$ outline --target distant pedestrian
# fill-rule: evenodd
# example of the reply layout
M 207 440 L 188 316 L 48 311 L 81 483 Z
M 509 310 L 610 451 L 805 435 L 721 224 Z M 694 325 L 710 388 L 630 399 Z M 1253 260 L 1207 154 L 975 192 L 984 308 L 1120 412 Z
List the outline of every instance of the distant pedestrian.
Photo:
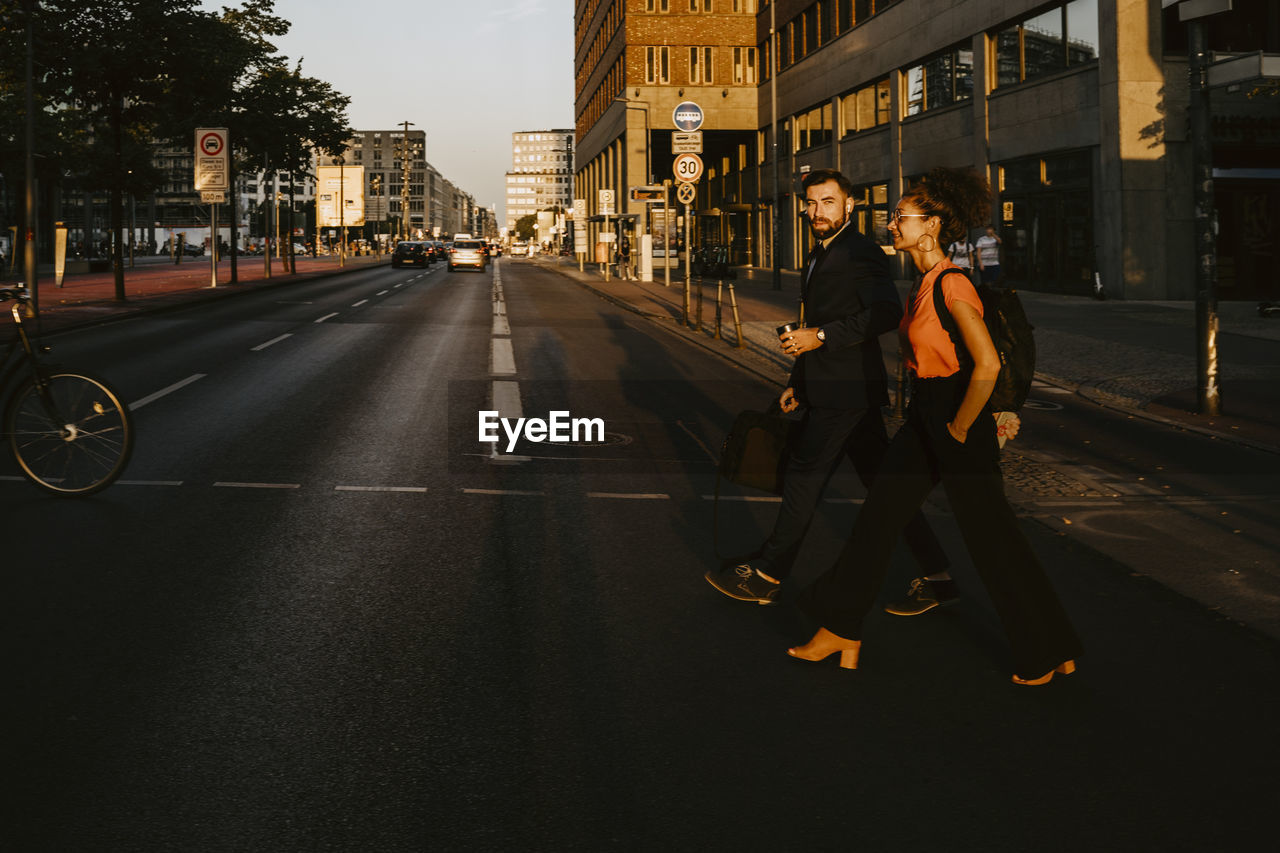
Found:
M 956 241 L 951 244 L 948 250 L 949 259 L 958 267 L 968 271 L 973 270 L 976 260 L 976 249 L 975 244 L 969 241 L 966 236 L 965 240 Z
M 630 264 L 631 252 L 631 243 L 628 235 L 623 234 L 619 243 L 619 278 L 632 279 Z
M 1000 277 L 1001 266 L 1000 257 L 1000 248 L 1002 241 L 993 225 L 988 225 L 984 235 L 977 240 L 978 266 L 983 284 L 996 284 Z

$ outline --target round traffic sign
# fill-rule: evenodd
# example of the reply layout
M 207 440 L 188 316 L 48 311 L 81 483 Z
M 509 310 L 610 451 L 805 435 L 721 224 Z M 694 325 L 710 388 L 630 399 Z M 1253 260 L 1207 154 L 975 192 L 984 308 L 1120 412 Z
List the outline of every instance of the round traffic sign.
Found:
M 212 131 L 206 133 L 201 136 L 199 143 L 200 152 L 205 156 L 214 157 L 218 156 L 222 153 L 224 142 L 221 132 Z
M 673 112 L 673 123 L 678 130 L 688 132 L 696 131 L 702 126 L 704 119 L 702 108 L 696 103 L 689 101 L 685 101 L 676 106 Z
M 691 183 L 679 183 L 677 189 L 677 199 L 681 204 L 690 205 L 694 203 L 696 196 L 696 187 Z
M 673 166 L 673 172 L 676 179 L 683 182 L 694 183 L 701 177 L 703 170 L 703 162 L 697 154 L 683 153 L 676 157 Z

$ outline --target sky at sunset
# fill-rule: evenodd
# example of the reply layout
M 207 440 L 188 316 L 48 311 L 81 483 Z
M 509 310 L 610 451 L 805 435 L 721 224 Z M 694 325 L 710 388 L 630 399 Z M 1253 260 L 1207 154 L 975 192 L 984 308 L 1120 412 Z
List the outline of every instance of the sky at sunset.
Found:
M 303 74 L 324 80 L 352 99 L 348 114 L 353 127 L 362 130 L 389 129 L 406 120 L 427 133 L 427 160 L 481 205 L 497 209 L 499 223 L 504 221 L 505 173 L 511 166 L 511 132 L 573 127 L 573 4 L 568 0 L 380 0 L 365 3 L 331 0 L 275 0 L 275 14 L 293 23 L 290 33 L 276 43 L 292 64 L 301 58 Z M 213 11 L 235 3 L 203 1 L 201 7 Z

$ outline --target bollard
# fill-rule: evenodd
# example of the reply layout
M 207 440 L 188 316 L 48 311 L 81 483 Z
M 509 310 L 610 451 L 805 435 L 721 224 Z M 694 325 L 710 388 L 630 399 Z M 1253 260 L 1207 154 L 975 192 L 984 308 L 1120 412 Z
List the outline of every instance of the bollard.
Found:
M 722 279 L 718 280 L 716 302 L 715 319 L 713 339 L 717 340 L 721 340 L 722 299 L 724 283 Z
M 742 327 L 739 314 L 733 282 L 729 281 L 729 294 L 735 327 L 735 331 L 737 342 L 735 348 L 741 349 L 745 348 Z
M 703 278 L 699 273 L 698 283 L 696 313 L 696 329 L 701 332 L 703 328 Z

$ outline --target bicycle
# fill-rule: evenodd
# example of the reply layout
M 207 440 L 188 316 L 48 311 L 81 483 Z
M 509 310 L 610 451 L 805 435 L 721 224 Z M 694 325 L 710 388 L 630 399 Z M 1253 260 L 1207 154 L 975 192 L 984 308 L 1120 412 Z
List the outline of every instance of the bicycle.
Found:
M 135 433 L 130 412 L 117 393 L 103 380 L 41 361 L 41 356 L 50 352 L 52 348 L 32 341 L 23 322 L 30 294 L 22 287 L 0 289 L 0 302 L 13 300 L 11 309 L 16 331 L 0 358 L 0 391 L 5 399 L 3 433 L 24 475 L 34 484 L 60 497 L 88 496 L 102 490 L 115 481 L 126 467 L 133 447 Z

